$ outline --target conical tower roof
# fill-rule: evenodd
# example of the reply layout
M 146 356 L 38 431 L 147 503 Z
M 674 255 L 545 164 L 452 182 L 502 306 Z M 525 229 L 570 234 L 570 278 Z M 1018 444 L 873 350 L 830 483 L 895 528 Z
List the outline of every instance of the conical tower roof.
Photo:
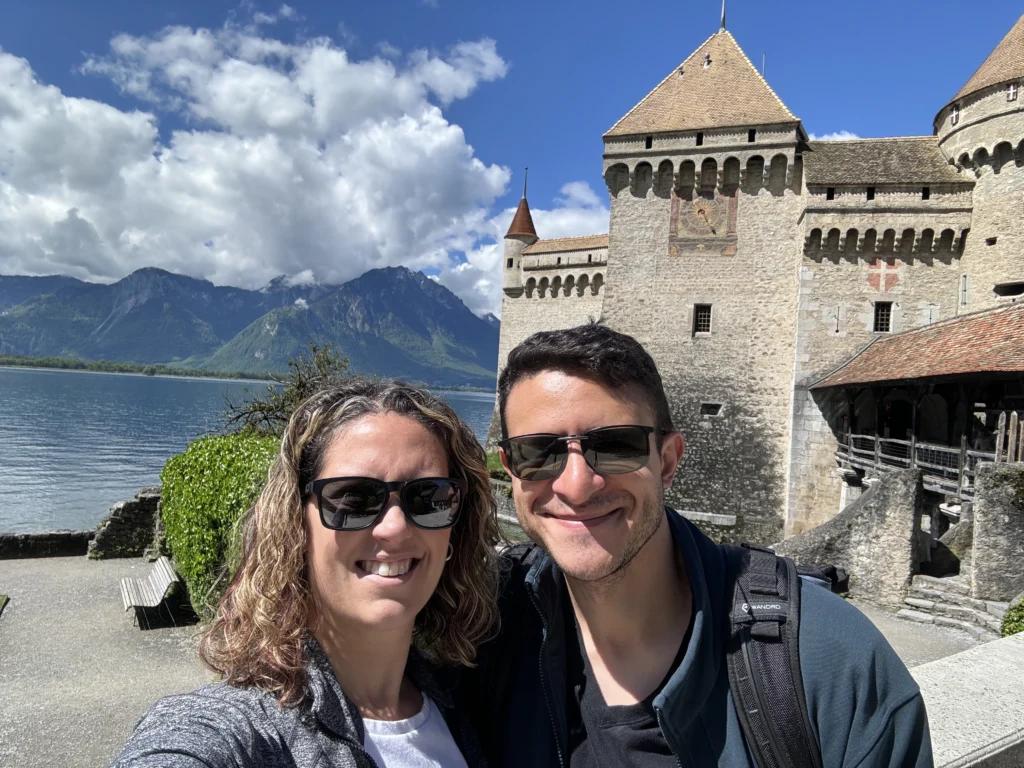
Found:
M 798 122 L 750 61 L 729 31 L 723 29 L 712 36 L 607 132 L 606 136 L 630 135 L 713 128 Z
M 506 239 L 512 237 L 531 237 L 535 240 L 539 239 L 536 232 L 526 197 L 524 196 L 521 200 L 508 231 L 506 235 Z
M 993 85 L 1024 78 L 1024 15 L 1022 15 L 1008 33 L 979 68 L 951 101 L 956 101 Z

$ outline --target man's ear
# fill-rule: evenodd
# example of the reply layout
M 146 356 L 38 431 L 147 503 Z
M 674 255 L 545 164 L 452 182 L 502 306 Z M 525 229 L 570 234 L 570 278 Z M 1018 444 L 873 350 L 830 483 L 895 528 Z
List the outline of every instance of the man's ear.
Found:
M 503 448 L 499 446 L 498 451 L 499 457 L 503 467 L 505 471 L 511 478 L 512 474 L 509 470 L 507 458 Z
M 684 454 L 684 440 L 682 434 L 678 432 L 672 432 L 664 436 L 661 449 L 661 477 L 663 488 L 668 489 L 671 485 Z

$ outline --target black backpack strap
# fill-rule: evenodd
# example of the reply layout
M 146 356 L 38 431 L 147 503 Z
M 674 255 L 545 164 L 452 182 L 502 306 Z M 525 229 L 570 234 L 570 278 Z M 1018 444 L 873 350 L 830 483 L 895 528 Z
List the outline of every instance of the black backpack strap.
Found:
M 790 559 L 778 556 L 770 550 L 745 544 L 741 547 L 722 545 L 731 577 L 727 595 L 730 600 L 727 651 L 729 682 L 746 745 L 758 768 L 822 768 L 820 749 L 810 723 L 799 662 L 800 591 L 797 569 Z

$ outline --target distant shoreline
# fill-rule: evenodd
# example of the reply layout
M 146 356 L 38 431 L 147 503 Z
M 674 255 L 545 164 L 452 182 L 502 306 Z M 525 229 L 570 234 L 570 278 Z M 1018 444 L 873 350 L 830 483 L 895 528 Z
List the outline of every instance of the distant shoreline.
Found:
M 284 376 L 288 374 L 248 374 L 175 368 L 160 364 L 148 365 L 111 361 L 84 361 L 67 358 L 37 358 L 6 355 L 0 355 L 0 368 L 19 368 L 31 370 L 52 370 L 85 373 L 100 373 L 117 375 L 140 376 L 159 378 L 185 378 L 228 382 L 232 381 L 283 385 L 275 376 Z M 421 383 L 417 385 L 434 391 L 467 392 L 494 394 L 495 389 L 465 385 L 443 386 L 429 385 Z

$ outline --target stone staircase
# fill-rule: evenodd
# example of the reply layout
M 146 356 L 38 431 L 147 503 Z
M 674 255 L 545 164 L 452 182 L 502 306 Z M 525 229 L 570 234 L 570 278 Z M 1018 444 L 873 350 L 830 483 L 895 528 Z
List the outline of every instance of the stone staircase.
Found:
M 991 640 L 1000 636 L 1001 622 L 1008 607 L 1007 603 L 970 598 L 970 587 L 967 581 L 957 576 L 939 578 L 923 575 L 915 575 L 908 595 L 904 602 L 907 607 L 897 612 L 898 617 L 912 621 L 956 628 L 968 632 L 980 640 Z

